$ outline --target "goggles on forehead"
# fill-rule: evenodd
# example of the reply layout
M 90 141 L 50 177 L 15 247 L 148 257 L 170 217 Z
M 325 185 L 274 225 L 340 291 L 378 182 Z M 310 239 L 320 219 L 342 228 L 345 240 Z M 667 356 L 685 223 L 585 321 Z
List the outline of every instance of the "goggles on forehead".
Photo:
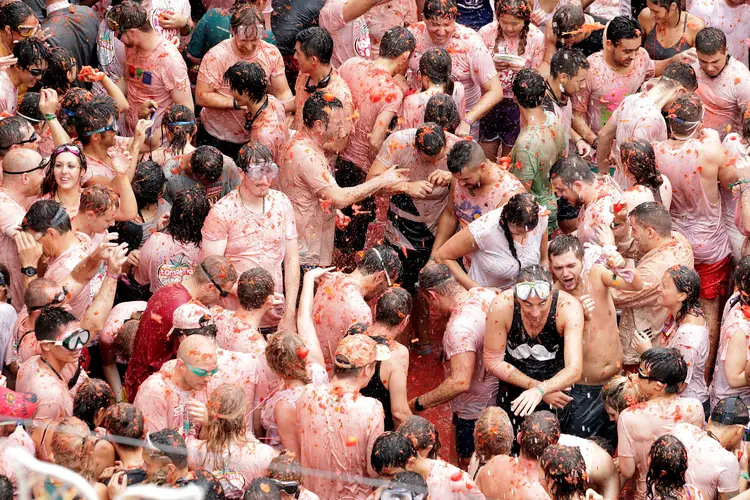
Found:
M 259 181 L 264 175 L 270 180 L 274 179 L 278 176 L 279 168 L 274 162 L 267 162 L 269 163 L 257 164 L 249 164 L 245 170 L 245 174 L 253 181 Z
M 57 155 L 64 152 L 68 152 L 76 156 L 81 157 L 81 150 L 77 146 L 73 145 L 61 145 L 54 149 L 53 154 Z
M 40 343 L 51 343 L 57 346 L 60 346 L 69 351 L 75 351 L 86 345 L 90 339 L 90 332 L 87 330 L 79 328 L 63 339 L 59 341 L 40 341 Z
M 533 292 L 539 299 L 544 300 L 549 297 L 551 290 L 551 284 L 545 281 L 535 281 L 531 282 L 522 282 L 515 285 L 515 292 L 517 297 L 522 300 L 527 300 Z
M 40 306 L 36 306 L 28 307 L 28 312 L 32 312 L 38 310 L 40 310 L 44 308 L 54 306 L 63 303 L 67 295 L 68 291 L 67 287 L 64 286 L 61 292 L 54 297 L 51 301 L 46 304 Z

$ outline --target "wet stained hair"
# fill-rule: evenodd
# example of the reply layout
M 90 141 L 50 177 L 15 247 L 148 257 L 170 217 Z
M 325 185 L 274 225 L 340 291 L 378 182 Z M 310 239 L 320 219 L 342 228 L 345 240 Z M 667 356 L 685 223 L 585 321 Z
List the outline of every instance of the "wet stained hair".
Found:
M 739 291 L 740 302 L 744 305 L 750 305 L 750 255 L 742 258 L 738 264 L 734 272 L 734 282 Z
M 398 428 L 396 432 L 410 439 L 412 443 L 417 451 L 424 450 L 432 446 L 428 458 L 433 459 L 438 459 L 440 448 L 440 441 L 437 427 L 431 422 L 423 417 L 417 416 L 409 416 Z
M 446 147 L 446 136 L 441 126 L 432 122 L 428 122 L 417 128 L 415 136 L 415 148 L 426 156 L 433 157 L 437 156 Z
M 379 324 L 383 324 L 390 328 L 395 327 L 402 323 L 405 318 L 410 315 L 412 307 L 412 298 L 410 293 L 404 289 L 395 287 L 388 289 L 380 295 L 376 304 L 374 321 Z
M 413 34 L 407 29 L 403 27 L 394 27 L 387 30 L 382 37 L 380 44 L 380 51 L 379 56 L 386 59 L 394 59 L 406 53 L 411 53 L 415 50 L 416 40 Z
M 382 271 L 386 271 L 391 280 L 394 284 L 399 278 L 402 272 L 402 264 L 396 251 L 389 246 L 383 245 L 375 245 L 365 253 L 357 268 L 363 275 L 367 276 Z
M 91 132 L 106 127 L 108 124 L 116 122 L 118 110 L 116 103 L 109 95 L 98 95 L 93 97 L 90 101 L 84 103 L 76 110 L 75 121 L 75 128 L 77 136 L 81 143 L 85 145 L 90 143 L 92 136 L 88 135 Z
M 699 299 L 701 284 L 700 276 L 694 269 L 680 265 L 669 268 L 666 272 L 672 279 L 678 291 L 687 295 L 681 306 L 680 310 L 675 318 L 676 324 L 680 325 L 687 315 L 690 314 L 703 317 L 703 313 Z
M 370 458 L 372 467 L 379 475 L 383 475 L 385 468 L 405 468 L 410 458 L 417 457 L 417 452 L 411 440 L 399 433 L 395 432 L 385 432 L 376 438 L 372 450 Z
M 155 162 L 149 160 L 138 164 L 131 184 L 136 198 L 138 209 L 141 210 L 146 207 L 158 203 L 166 184 L 166 178 L 163 170 L 161 166 Z
M 425 20 L 440 19 L 456 19 L 458 11 L 457 5 L 455 0 L 426 0 L 423 9 L 423 16 Z
M 499 226 L 502 230 L 508 244 L 511 254 L 516 261 L 520 269 L 522 266 L 518 257 L 511 231 L 510 232 L 509 224 L 526 227 L 529 231 L 535 229 L 539 221 L 539 206 L 534 196 L 528 193 L 519 193 L 510 198 L 508 202 L 502 209 L 499 221 Z
M 54 200 L 38 200 L 32 204 L 22 222 L 22 230 L 31 230 L 38 233 L 43 233 L 51 228 L 56 229 L 59 233 L 63 234 L 71 230 L 71 224 L 69 216 L 62 205 Z
M 174 429 L 165 429 L 150 433 L 149 436 L 150 441 L 156 449 L 151 452 L 157 453 L 164 457 L 168 458 L 178 469 L 184 469 L 187 465 L 187 457 L 188 453 L 185 441 L 181 435 Z
M 533 8 L 533 3 L 529 0 L 498 0 L 495 4 L 495 16 L 499 20 L 502 15 L 509 15 L 523 20 L 524 25 L 518 36 L 519 39 L 517 53 L 524 56 L 527 42 L 527 37 L 531 20 L 531 15 Z M 496 51 L 501 42 L 504 40 L 504 34 L 498 21 L 495 47 Z
M 333 109 L 343 109 L 343 105 L 341 101 L 331 94 L 318 91 L 310 96 L 305 102 L 303 109 L 303 122 L 306 127 L 312 129 L 316 121 L 322 121 L 327 127 L 330 119 L 330 114 Z
M 527 416 L 522 422 L 519 429 L 520 437 L 519 442 L 521 449 L 528 457 L 539 460 L 546 448 L 557 443 L 559 439 L 561 431 L 559 422 L 556 416 L 550 412 L 545 410 L 536 411 Z
M 263 477 L 256 477 L 249 485 L 245 491 L 243 496 L 243 500 L 277 500 L 281 498 L 281 490 L 279 485 L 274 480 Z
M 696 92 L 698 85 L 697 78 L 694 69 L 689 65 L 683 62 L 672 62 L 667 67 L 662 75 L 660 82 L 666 81 L 670 82 L 674 85 L 682 85 L 687 90 L 691 92 Z
M 666 9 L 669 10 L 672 4 L 674 4 L 679 12 L 681 11 L 680 1 L 670 0 L 651 0 L 654 4 L 658 6 Z
M 313 26 L 302 30 L 296 35 L 295 42 L 300 44 L 301 50 L 307 58 L 316 57 L 321 64 L 329 64 L 333 53 L 334 43 L 330 33 L 325 29 L 317 26 Z
M 454 133 L 456 129 L 460 124 L 461 118 L 457 107 L 452 97 L 446 94 L 440 94 L 432 95 L 425 106 L 424 117 L 424 121 L 436 123 L 447 132 Z
M 100 184 L 94 184 L 83 189 L 80 198 L 80 202 L 79 213 L 84 213 L 88 211 L 92 212 L 97 216 L 102 216 L 108 212 L 119 207 L 119 196 L 111 187 Z
M 0 28 L 10 27 L 11 31 L 18 33 L 18 26 L 23 24 L 26 19 L 34 13 L 24 2 L 8 2 L 0 7 Z
M 50 50 L 46 42 L 41 41 L 38 37 L 30 37 L 18 41 L 13 48 L 13 56 L 18 60 L 16 64 L 19 68 L 27 69 L 35 65 L 41 65 L 50 60 Z
M 13 500 L 15 497 L 14 491 L 14 487 L 9 478 L 5 475 L 0 475 L 0 500 Z M 14 3 L 22 3 L 20 2 L 11 2 Z
M 278 332 L 268 337 L 268 343 L 265 350 L 265 357 L 269 367 L 280 377 L 299 380 L 309 384 L 311 380 L 306 371 L 306 363 L 304 359 L 300 357 L 300 352 L 306 349 L 305 344 L 299 335 L 292 332 Z
M 39 109 L 40 94 L 37 92 L 26 92 L 23 96 L 18 106 L 18 114 L 23 116 L 25 118 L 39 122 L 44 121 L 44 116 Z M 20 3 L 24 5 L 20 2 L 11 2 L 14 3 Z
M 627 16 L 616 16 L 608 23 L 605 35 L 607 40 L 612 42 L 614 46 L 618 46 L 623 39 L 640 39 L 642 32 L 640 25 L 637 21 Z
M 260 267 L 251 269 L 242 273 L 239 278 L 237 291 L 240 303 L 243 309 L 250 310 L 260 309 L 264 304 L 269 296 L 273 295 L 275 286 L 272 275 L 266 270 Z
M 545 281 L 551 284 L 553 283 L 551 274 L 544 268 L 538 265 L 531 265 L 525 267 L 520 270 L 516 278 L 516 284 L 526 281 Z
M 708 55 L 712 55 L 721 52 L 726 52 L 727 46 L 726 36 L 724 32 L 718 28 L 706 27 L 697 33 L 695 40 L 695 47 L 698 52 Z
M 121 32 L 131 29 L 137 29 L 144 32 L 151 32 L 152 30 L 145 7 L 136 1 L 127 0 L 118 5 L 114 5 L 107 16 L 109 26 Z
M 421 75 L 427 76 L 432 83 L 436 85 L 442 85 L 445 93 L 452 96 L 454 85 L 452 77 L 452 60 L 450 55 L 445 49 L 436 47 L 437 48 L 431 48 L 424 52 L 421 57 L 419 63 L 419 71 Z
M 241 171 L 246 172 L 251 164 L 262 164 L 271 163 L 274 161 L 272 152 L 265 144 L 256 141 L 254 142 L 249 142 L 243 146 L 238 153 L 236 161 L 236 165 Z
M 95 418 L 99 410 L 105 410 L 115 404 L 115 395 L 108 383 L 100 379 L 93 378 L 86 381 L 79 388 L 75 396 L 74 401 L 73 416 L 77 417 L 87 424 L 90 430 L 94 430 L 96 426 Z
M 224 162 L 224 158 L 220 150 L 212 146 L 204 145 L 195 149 L 190 159 L 190 165 L 193 173 L 203 181 L 210 183 L 215 183 L 221 178 Z
M 168 131 L 172 134 L 172 138 L 169 143 L 169 148 L 174 155 L 179 155 L 183 153 L 188 141 L 188 137 L 193 135 L 197 130 L 195 114 L 186 106 L 179 104 L 171 104 L 162 117 L 162 127 L 166 127 Z
M 605 408 L 609 408 L 619 413 L 645 400 L 645 396 L 641 394 L 634 379 L 626 376 L 616 375 L 605 384 L 600 395 L 602 401 Z
M 519 105 L 526 109 L 536 108 L 542 105 L 546 89 L 546 84 L 544 78 L 534 71 L 528 68 L 525 68 L 518 72 L 513 82 L 513 92 Z
M 3 118 L 0 118 L 0 154 L 5 155 L 11 147 L 21 141 L 25 140 L 28 136 L 27 130 L 32 127 L 31 121 L 17 115 Z
M 61 329 L 68 325 L 78 320 L 68 311 L 60 307 L 46 307 L 41 310 L 40 314 L 35 323 L 34 330 L 35 337 L 39 342 L 46 341 L 55 341 Z
M 461 286 L 453 275 L 449 268 L 444 264 L 431 263 L 427 265 L 419 272 L 418 281 L 418 286 L 419 290 L 424 292 L 433 291 L 439 295 L 444 296 L 450 296 Z
M 78 418 L 70 416 L 61 420 L 55 430 L 51 440 L 50 448 L 55 464 L 68 468 L 84 477 L 88 481 L 94 480 L 95 468 L 93 452 L 96 441 L 90 437 L 90 431 L 86 424 Z
M 245 26 L 247 27 L 256 25 L 263 24 L 263 19 L 258 11 L 257 6 L 247 3 L 234 10 L 230 19 L 230 27 L 232 31 L 236 32 L 238 28 Z
M 428 486 L 426 481 L 423 476 L 415 472 L 409 471 L 404 471 L 395 475 L 390 486 L 406 489 L 412 492 L 413 495 L 421 495 L 426 496 L 428 493 Z
M 166 231 L 171 235 L 174 240 L 186 244 L 193 244 L 199 247 L 201 246 L 202 236 L 201 232 L 203 224 L 211 208 L 204 189 L 200 188 L 192 188 L 179 192 L 174 198 Z
M 679 390 L 679 384 L 684 383 L 687 376 L 688 370 L 687 364 L 678 349 L 674 348 L 665 348 L 657 347 L 649 349 L 640 355 L 640 363 L 646 366 L 649 370 L 652 378 L 665 384 L 665 393 L 670 394 L 676 394 Z
M 580 29 L 585 22 L 585 17 L 580 5 L 572 4 L 567 4 L 557 9 L 552 19 L 552 29 L 553 33 L 558 40 L 566 37 L 563 33 L 568 33 Z
M 663 179 L 661 174 L 657 167 L 655 157 L 655 153 L 650 142 L 641 138 L 629 137 L 620 146 L 620 155 L 621 163 L 626 170 L 635 178 L 635 184 L 648 187 L 651 191 L 656 201 L 661 203 L 660 187 L 663 183 Z
M 145 436 L 146 430 L 144 417 L 140 410 L 133 405 L 128 403 L 118 403 L 110 406 L 106 409 L 102 421 L 101 426 L 113 435 L 124 437 L 135 440 L 142 440 Z M 117 446 L 126 450 L 135 450 L 139 448 L 139 445 L 118 442 Z
M 584 495 L 588 480 L 585 461 L 578 447 L 555 444 L 548 447 L 541 456 L 540 465 L 548 479 L 552 481 L 551 492 L 556 499 L 568 499 L 577 494 Z
M 266 98 L 266 90 L 268 86 L 268 79 L 263 69 L 258 62 L 253 62 L 241 61 L 234 64 L 227 69 L 223 75 L 224 83 L 229 85 L 230 89 L 240 94 L 245 94 L 252 102 L 257 103 Z
M 284 449 L 275 457 L 270 462 L 266 471 L 266 477 L 282 481 L 294 481 L 301 482 L 302 478 L 302 472 L 301 463 L 293 451 Z
M 563 156 L 554 163 L 549 172 L 550 181 L 555 178 L 560 178 L 566 186 L 572 186 L 577 180 L 586 184 L 592 184 L 596 180 L 596 176 L 592 171 L 588 163 L 575 153 L 572 153 L 567 156 Z
M 60 101 L 60 106 L 56 113 L 58 119 L 68 134 L 72 136 L 77 135 L 76 128 L 78 114 L 81 107 L 84 103 L 91 101 L 94 97 L 92 93 L 82 88 L 74 87 L 67 91 Z
M 59 47 L 53 47 L 50 51 L 50 56 L 48 59 L 48 68 L 42 78 L 42 87 L 55 89 L 60 94 L 64 94 L 71 87 L 71 83 L 68 79 L 68 72 L 77 68 L 77 64 L 76 60 L 66 48 L 57 46 Z
M 501 407 L 491 406 L 484 409 L 481 413 L 476 423 L 474 431 L 474 441 L 476 454 L 481 463 L 486 463 L 493 457 L 499 455 L 510 455 L 511 449 L 514 439 L 513 428 L 507 413 Z
M 234 444 L 243 444 L 247 442 L 245 417 L 248 411 L 248 402 L 243 387 L 231 384 L 223 384 L 212 391 L 207 405 L 208 415 L 208 422 L 201 431 L 201 437 L 205 444 L 207 460 L 209 456 L 221 455 L 230 450 L 230 446 Z M 229 458 L 231 462 L 231 453 Z
M 570 235 L 563 234 L 556 237 L 550 242 L 548 252 L 550 257 L 560 256 L 568 252 L 572 251 L 578 260 L 582 260 L 584 256 L 584 252 L 583 245 L 577 237 Z
M 703 114 L 703 105 L 697 94 L 692 93 L 678 98 L 669 109 L 667 113 L 667 120 L 671 129 L 674 133 L 682 135 L 696 129 L 696 124 L 701 121 Z
M 686 448 L 677 437 L 667 434 L 656 439 L 650 448 L 649 457 L 649 466 L 646 478 L 647 491 L 650 498 L 657 498 L 667 500 L 677 500 L 683 498 L 686 481 L 685 476 L 688 465 L 688 456 Z
M 557 50 L 553 56 L 550 63 L 550 73 L 553 78 L 558 78 L 560 74 L 565 74 L 571 77 L 576 76 L 581 69 L 589 69 L 589 63 L 586 57 L 579 49 L 562 48 Z
M 479 144 L 470 140 L 462 140 L 455 143 L 448 154 L 447 163 L 447 167 L 450 172 L 454 174 L 460 174 L 468 165 L 472 168 L 480 166 L 482 162 L 486 160 L 484 152 Z
M 664 237 L 670 236 L 671 232 L 671 217 L 669 212 L 661 203 L 653 202 L 645 202 L 638 205 L 629 212 L 629 217 L 633 217 L 639 224 L 645 227 L 654 229 L 659 236 Z

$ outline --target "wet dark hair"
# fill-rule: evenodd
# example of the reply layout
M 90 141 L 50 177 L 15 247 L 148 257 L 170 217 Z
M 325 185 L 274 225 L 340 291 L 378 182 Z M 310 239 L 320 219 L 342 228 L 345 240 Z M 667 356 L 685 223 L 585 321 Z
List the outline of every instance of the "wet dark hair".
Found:
M 274 294 L 275 284 L 272 275 L 263 268 L 257 267 L 244 272 L 240 275 L 237 288 L 237 293 L 241 307 L 247 310 L 253 310 L 261 308 L 269 296 Z
M 681 6 L 679 1 L 673 0 L 651 0 L 654 4 L 658 6 L 667 9 L 668 11 L 672 4 L 675 4 L 677 8 L 678 12 L 681 12 Z
M 665 500 L 679 500 L 683 497 L 686 481 L 685 476 L 688 466 L 688 453 L 682 442 L 676 437 L 669 434 L 657 438 L 652 445 L 649 454 L 649 466 L 646 478 L 648 498 L 657 498 Z
M 442 296 L 452 295 L 461 286 L 455 278 L 449 268 L 444 264 L 430 263 L 421 269 L 418 276 L 418 289 L 424 292 L 433 291 Z
M 540 458 L 540 464 L 546 475 L 553 483 L 550 491 L 555 499 L 571 499 L 575 494 L 584 495 L 588 480 L 586 465 L 580 450 L 578 447 L 555 444 L 546 448 Z
M 750 255 L 743 257 L 737 265 L 733 275 L 735 284 L 739 291 L 740 302 L 745 305 L 750 304 Z
M 395 283 L 399 278 L 402 272 L 402 264 L 396 251 L 389 246 L 383 245 L 377 245 L 367 250 L 357 268 L 365 276 L 373 274 L 382 271 L 386 271 L 390 278 L 391 282 Z
M 115 241 L 118 245 L 122 243 L 127 243 L 128 247 L 128 252 L 138 249 L 142 246 L 143 240 L 143 229 L 141 225 L 132 220 L 126 221 L 117 221 L 114 226 L 115 230 L 119 236 Z
M 279 500 L 281 497 L 281 490 L 279 485 L 274 480 L 263 477 L 256 477 L 248 486 L 243 495 L 243 500 Z
M 436 123 L 428 122 L 417 128 L 415 135 L 415 148 L 420 152 L 430 157 L 434 157 L 442 151 L 446 145 L 446 138 L 442 127 Z
M 14 491 L 14 487 L 9 478 L 5 475 L 0 475 L 0 500 L 13 500 L 15 497 Z M 22 3 L 20 2 L 10 2 L 13 3 Z
M 178 469 L 184 469 L 187 465 L 187 447 L 184 439 L 175 429 L 165 429 L 154 432 L 148 434 L 149 440 L 156 450 L 152 450 L 152 453 L 157 453 L 169 459 Z
M 727 49 L 727 42 L 725 33 L 720 29 L 712 27 L 706 27 L 698 32 L 695 39 L 695 47 L 698 52 L 708 55 L 712 55 L 721 52 L 725 52 Z
M 33 203 L 26 214 L 21 224 L 22 230 L 31 230 L 39 233 L 43 233 L 52 228 L 56 229 L 59 233 L 63 234 L 71 230 L 71 226 L 70 219 L 66 210 L 60 203 L 52 200 L 42 199 Z
M 672 132 L 680 135 L 696 130 L 698 124 L 702 119 L 704 106 L 702 102 L 696 93 L 691 93 L 678 98 L 669 109 L 667 113 L 667 121 Z
M 476 163 L 476 165 L 472 164 L 470 168 L 478 167 L 486 157 L 480 145 L 474 141 L 470 140 L 461 140 L 454 144 L 448 154 L 447 163 L 447 167 L 450 172 L 454 174 L 459 174 L 471 163 Z M 478 159 L 480 163 L 475 162 Z
M 49 194 L 53 195 L 57 192 L 58 186 L 57 182 L 54 176 L 54 167 L 57 157 L 61 154 L 69 152 L 64 149 L 59 149 L 63 146 L 69 146 L 79 148 L 81 155 L 74 155 L 78 161 L 81 174 L 81 177 L 87 169 L 87 163 L 86 156 L 78 145 L 71 143 L 67 143 L 67 144 L 55 147 L 47 163 L 45 174 L 42 184 L 42 194 L 45 195 Z
M 517 226 L 524 226 L 529 230 L 533 230 L 539 222 L 539 206 L 534 196 L 528 193 L 520 193 L 513 196 L 503 208 L 499 221 L 499 225 L 503 232 L 508 244 L 510 252 L 517 263 L 520 269 L 522 266 L 518 257 L 511 231 L 508 224 L 513 224 Z
M 50 50 L 47 44 L 38 38 L 34 37 L 30 37 L 20 40 L 13 48 L 13 56 L 18 60 L 16 64 L 19 68 L 28 69 L 33 65 L 39 65 L 50 60 Z
M 197 130 L 195 114 L 186 106 L 179 104 L 172 104 L 167 109 L 163 116 L 161 126 L 166 127 L 168 131 L 172 133 L 172 138 L 169 144 L 169 148 L 174 155 L 179 155 L 184 153 L 185 147 L 188 141 L 188 136 L 194 134 Z
M 653 148 L 650 142 L 642 138 L 628 137 L 620 146 L 620 155 L 621 163 L 626 170 L 635 178 L 635 184 L 648 187 L 651 191 L 656 201 L 661 203 L 660 187 L 663 183 L 663 178 L 656 164 L 655 155 Z
M 268 78 L 260 64 L 256 62 L 241 61 L 234 64 L 227 69 L 223 76 L 224 83 L 229 85 L 230 89 L 240 94 L 245 94 L 252 102 L 257 103 L 264 99 L 267 95 L 266 90 L 268 86 Z
M 681 85 L 690 92 L 695 92 L 698 86 L 697 78 L 694 69 L 690 65 L 683 62 L 672 62 L 667 67 L 661 77 L 660 82 L 667 81 L 675 85 Z
M 2 279 L 2 284 L 0 284 L 0 286 L 8 286 L 11 284 L 10 273 L 8 269 L 4 264 L 0 263 L 0 279 Z
M 417 452 L 411 440 L 401 434 L 394 432 L 385 432 L 376 438 L 372 449 L 370 458 L 373 469 L 381 476 L 386 468 L 405 468 L 410 458 L 417 456 Z
M 739 422 L 747 419 L 750 415 L 746 404 L 740 397 L 734 396 L 725 398 L 719 400 L 713 408 L 710 415 L 712 425 L 726 426 L 731 424 L 721 422 L 727 416 L 731 416 L 733 422 Z M 727 410 L 731 402 L 733 405 L 730 414 Z
M 666 271 L 672 279 L 678 291 L 687 295 L 675 319 L 678 326 L 688 314 L 692 314 L 696 316 L 704 316 L 699 298 L 701 285 L 700 275 L 694 269 L 680 265 L 671 267 Z
M 526 109 L 536 108 L 542 105 L 546 89 L 546 84 L 543 77 L 531 69 L 525 68 L 516 74 L 513 83 L 513 92 L 519 105 Z
M 556 161 L 550 169 L 549 174 L 550 181 L 555 178 L 560 178 L 566 186 L 572 186 L 577 180 L 591 185 L 596 180 L 596 176 L 591 170 L 588 163 L 575 153 L 571 153 L 570 155 L 562 157 Z
M 550 257 L 563 255 L 571 250 L 579 260 L 583 260 L 584 253 L 583 246 L 577 237 L 570 235 L 563 234 L 556 237 L 550 242 L 548 252 Z
M 329 32 L 325 29 L 317 26 L 313 26 L 302 30 L 295 36 L 295 43 L 300 43 L 301 49 L 306 57 L 317 57 L 321 64 L 329 64 L 333 53 L 334 42 Z
M 501 15 L 506 14 L 524 20 L 524 25 L 518 36 L 519 39 L 517 53 L 524 56 L 527 42 L 527 37 L 531 20 L 531 15 L 533 8 L 533 3 L 529 0 L 498 0 L 495 4 L 495 17 L 499 20 Z M 495 53 L 500 44 L 504 39 L 504 34 L 498 21 L 497 26 L 497 33 L 495 43 Z
M 98 217 L 105 214 L 113 209 L 119 209 L 119 195 L 109 186 L 102 184 L 93 184 L 83 189 L 80 196 L 80 202 L 79 213 L 84 213 L 88 211 L 92 212 Z
M 214 147 L 206 144 L 195 149 L 190 158 L 190 165 L 193 173 L 202 180 L 211 183 L 215 183 L 221 178 L 224 160 L 221 151 Z
M 200 188 L 193 188 L 188 190 L 180 191 L 174 198 L 166 231 L 172 236 L 174 240 L 186 244 L 192 244 L 200 246 L 202 239 L 201 231 L 202 227 L 211 207 L 204 189 Z
M 148 19 L 148 14 L 144 6 L 137 1 L 127 0 L 118 5 L 114 5 L 106 17 L 109 27 L 116 32 L 123 32 L 130 29 L 137 29 L 144 32 L 152 32 L 152 27 Z
M 552 284 L 553 280 L 551 274 L 545 269 L 539 265 L 534 264 L 520 269 L 516 278 L 516 284 L 526 281 L 545 281 Z
M 242 146 L 237 156 L 236 165 L 242 172 L 247 172 L 249 165 L 260 163 L 271 163 L 274 161 L 272 151 L 263 143 L 255 141 L 256 142 L 249 142 Z
M 44 307 L 41 311 L 35 323 L 34 330 L 35 336 L 38 342 L 47 341 L 56 341 L 61 329 L 66 326 L 78 320 L 68 311 L 60 307 Z
M 450 55 L 445 49 L 436 47 L 429 49 L 422 54 L 419 63 L 419 71 L 421 75 L 427 76 L 432 83 L 436 85 L 442 85 L 445 94 L 452 95 L 454 89 L 454 85 L 452 77 L 452 60 Z
M 318 91 L 311 95 L 305 102 L 303 109 L 303 122 L 306 127 L 313 128 L 316 121 L 322 121 L 327 127 L 329 123 L 331 110 L 336 109 L 343 109 L 343 105 L 340 100 L 331 94 Z
M 424 114 L 424 121 L 438 123 L 446 132 L 454 133 L 456 129 L 460 124 L 461 120 L 458 109 L 452 97 L 446 94 L 441 94 L 432 95 L 426 104 Z
M 136 198 L 138 209 L 141 210 L 150 205 L 158 203 L 166 184 L 166 178 L 161 166 L 155 162 L 148 160 L 138 164 L 133 178 L 131 182 L 133 191 Z
M 616 16 L 607 24 L 605 36 L 607 40 L 612 42 L 613 46 L 618 46 L 623 39 L 641 39 L 642 29 L 637 21 L 627 16 Z
M 415 50 L 416 40 L 413 34 L 407 29 L 403 27 L 392 27 L 385 32 L 381 40 L 379 56 L 386 59 L 394 59 L 407 52 L 411 53 Z
M 404 471 L 395 475 L 391 483 L 391 486 L 404 489 L 411 491 L 413 495 L 422 495 L 426 497 L 428 493 L 428 486 L 426 481 L 423 476 L 415 472 L 409 471 Z
M 519 444 L 524 453 L 529 457 L 535 459 L 539 459 L 548 447 L 557 443 L 561 433 L 560 424 L 556 416 L 552 413 L 545 410 L 536 411 L 525 417 L 520 426 L 519 431 L 520 435 L 519 440 Z
M 122 402 L 114 404 L 107 408 L 102 419 L 101 426 L 113 435 L 124 437 L 135 440 L 142 440 L 145 435 L 145 421 L 142 412 L 132 404 Z M 135 450 L 139 448 L 139 445 L 118 442 L 117 445 L 126 450 Z
M 44 121 L 44 116 L 39 109 L 40 95 L 38 92 L 26 92 L 23 96 L 18 106 L 17 114 L 22 116 L 31 122 L 36 121 L 37 123 Z M 24 5 L 20 2 L 11 2 L 14 3 L 20 3 Z
M 557 50 L 552 57 L 550 64 L 550 73 L 553 78 L 557 78 L 560 74 L 564 73 L 570 77 L 576 76 L 581 69 L 589 69 L 590 65 L 586 57 L 579 49 L 563 48 Z
M 95 95 L 92 100 L 84 103 L 76 110 L 75 121 L 75 128 L 78 139 L 81 143 L 85 145 L 90 143 L 92 136 L 87 134 L 105 127 L 111 122 L 116 123 L 117 119 L 118 109 L 114 100 L 109 95 Z
M 638 205 L 629 212 L 629 217 L 634 217 L 639 224 L 654 229 L 661 237 L 667 237 L 671 235 L 671 216 L 669 212 L 661 203 L 653 202 L 645 202 Z
M 656 381 L 662 382 L 665 386 L 665 393 L 670 394 L 676 394 L 679 390 L 679 384 L 684 383 L 687 376 L 688 370 L 687 364 L 678 349 L 674 348 L 667 348 L 655 347 L 648 350 L 641 354 L 640 363 L 649 368 L 651 377 Z
M 456 19 L 458 11 L 457 5 L 455 0 L 426 0 L 423 9 L 423 16 L 425 20 L 449 18 L 450 19 Z
M 90 430 L 94 430 L 96 426 L 95 420 L 97 412 L 102 409 L 106 409 L 115 404 L 115 395 L 108 383 L 100 379 L 89 379 L 80 386 L 74 398 L 73 416 L 77 417 L 87 424 Z
M 8 2 L 0 7 L 0 28 L 4 29 L 7 26 L 13 32 L 19 33 L 18 28 L 29 16 L 33 15 L 33 11 L 23 2 Z
M 80 108 L 85 103 L 91 101 L 94 97 L 92 93 L 83 88 L 74 87 L 67 91 L 60 101 L 60 106 L 56 113 L 58 119 L 68 134 L 72 137 L 77 135 L 76 128 L 77 119 Z
M 560 7 L 554 14 L 552 18 L 552 31 L 557 39 L 561 39 L 568 38 L 563 34 L 578 30 L 585 22 L 585 18 L 584 13 L 580 5 L 574 4 L 568 4 Z
M 412 443 L 417 451 L 424 450 L 432 446 L 428 458 L 435 459 L 439 458 L 440 444 L 439 434 L 437 428 L 433 423 L 421 416 L 409 416 L 398 428 L 396 432 L 410 439 Z
M 412 298 L 410 293 L 404 289 L 394 287 L 388 289 L 380 295 L 376 304 L 374 321 L 392 328 L 400 324 L 411 313 L 412 305 Z
M 246 26 L 251 26 L 263 23 L 263 20 L 256 6 L 250 3 L 246 3 L 234 11 L 230 19 L 230 27 L 232 31 L 236 31 L 239 27 Z
M 77 68 L 77 61 L 66 48 L 60 46 L 51 48 L 48 60 L 48 68 L 42 78 L 42 86 L 46 88 L 51 88 L 56 90 L 60 94 L 64 94 L 70 89 L 72 84 L 68 79 L 68 72 Z
M 271 460 L 266 471 L 267 477 L 281 481 L 294 481 L 301 482 L 302 478 L 301 462 L 297 457 L 294 452 L 284 449 L 275 457 Z
M 33 127 L 32 123 L 25 118 L 17 115 L 4 118 L 0 118 L 0 153 L 2 153 L 0 156 L 4 156 L 12 146 L 26 139 L 25 134 L 26 127 Z

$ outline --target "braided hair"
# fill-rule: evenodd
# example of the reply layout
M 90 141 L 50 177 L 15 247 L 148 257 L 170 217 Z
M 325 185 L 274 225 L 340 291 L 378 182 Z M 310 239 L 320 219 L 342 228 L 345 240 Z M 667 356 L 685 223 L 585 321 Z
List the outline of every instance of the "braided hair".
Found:
M 663 184 L 663 178 L 656 164 L 655 155 L 653 148 L 650 142 L 644 139 L 630 137 L 624 141 L 620 147 L 620 156 L 622 164 L 625 168 L 635 179 L 635 184 L 646 186 L 651 190 L 655 200 L 660 203 L 662 203 L 659 187 Z
M 520 193 L 513 196 L 502 209 L 499 224 L 507 240 L 510 252 L 518 264 L 519 269 L 523 267 L 518 257 L 511 231 L 508 224 L 523 226 L 529 231 L 535 229 L 539 221 L 539 206 L 534 196 L 528 193 Z
M 679 325 L 689 313 L 698 316 L 704 316 L 699 298 L 701 285 L 700 276 L 695 270 L 682 265 L 677 265 L 670 268 L 666 271 L 672 279 L 678 291 L 687 295 L 686 299 L 682 303 L 681 308 L 674 321 Z
M 524 20 L 524 26 L 519 34 L 519 43 L 517 51 L 518 55 L 524 55 L 527 42 L 527 37 L 531 20 L 532 6 L 530 0 L 498 0 L 495 7 L 496 17 L 498 20 L 498 24 L 495 47 L 496 52 L 501 41 L 505 39 L 499 21 L 501 15 L 506 14 Z

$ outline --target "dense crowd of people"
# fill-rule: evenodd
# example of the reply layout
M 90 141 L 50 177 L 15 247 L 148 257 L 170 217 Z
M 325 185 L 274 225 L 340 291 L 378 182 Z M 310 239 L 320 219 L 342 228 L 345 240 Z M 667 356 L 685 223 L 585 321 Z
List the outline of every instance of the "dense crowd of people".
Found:
M 750 499 L 750 78 L 750 0 L 472 0 L 0 0 L 0 498 L 117 498 L 132 485 L 199 488 L 205 499 L 605 499 L 704 500 Z M 75 481 L 19 466 L 18 451 L 66 469 Z M 421 412 L 449 405 L 450 422 L 429 421 Z

